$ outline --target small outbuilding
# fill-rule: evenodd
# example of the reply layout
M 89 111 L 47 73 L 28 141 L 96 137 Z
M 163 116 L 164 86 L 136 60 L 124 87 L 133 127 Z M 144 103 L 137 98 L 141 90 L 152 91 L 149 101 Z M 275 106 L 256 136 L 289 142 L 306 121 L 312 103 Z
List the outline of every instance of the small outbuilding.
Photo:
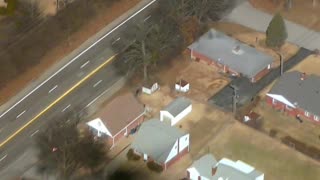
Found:
M 160 120 L 162 121 L 169 122 L 171 125 L 172 126 L 179 122 L 182 119 L 188 115 L 192 110 L 192 104 L 191 100 L 185 97 L 178 97 L 164 108 L 164 109 L 160 111 Z
M 190 85 L 186 80 L 182 79 L 181 79 L 175 83 L 175 90 L 178 92 L 183 92 L 185 93 L 189 91 Z
M 158 83 L 156 82 L 151 82 L 153 83 L 149 82 L 148 82 L 144 83 L 144 84 L 142 88 L 142 92 L 150 95 L 156 91 L 160 89 L 160 87 Z

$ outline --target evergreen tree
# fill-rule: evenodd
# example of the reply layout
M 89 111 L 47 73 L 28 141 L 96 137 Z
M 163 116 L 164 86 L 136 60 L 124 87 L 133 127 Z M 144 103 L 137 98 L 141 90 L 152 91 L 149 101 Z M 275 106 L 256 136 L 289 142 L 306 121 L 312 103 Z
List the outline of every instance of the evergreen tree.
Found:
M 278 12 L 273 18 L 270 23 L 267 29 L 266 34 L 266 45 L 269 47 L 276 48 L 280 48 L 284 43 L 287 38 L 287 33 L 284 20 L 283 19 L 282 17 Z

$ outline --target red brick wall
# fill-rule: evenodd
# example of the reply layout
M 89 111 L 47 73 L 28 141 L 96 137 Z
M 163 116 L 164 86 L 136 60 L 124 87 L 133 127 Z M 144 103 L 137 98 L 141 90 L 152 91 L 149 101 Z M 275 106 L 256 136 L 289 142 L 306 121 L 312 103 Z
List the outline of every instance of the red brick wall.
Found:
M 309 117 L 305 116 L 305 111 L 303 109 L 297 108 L 287 108 L 286 105 L 278 101 L 274 104 L 272 102 L 272 98 L 268 96 L 266 96 L 266 100 L 267 104 L 271 105 L 274 109 L 282 110 L 288 115 L 295 117 L 299 114 L 300 117 L 303 117 L 307 119 L 315 122 L 320 124 L 320 121 L 316 121 L 314 118 L 314 115 L 309 112 Z
M 141 116 L 141 117 L 137 119 L 128 126 L 126 127 L 119 133 L 115 136 L 114 137 L 114 145 L 123 137 L 126 132 L 126 128 L 127 130 L 127 134 L 128 132 L 127 136 L 130 133 L 131 129 L 135 128 L 136 127 L 143 122 L 144 118 L 144 115 Z M 112 146 L 112 137 L 111 139 L 110 137 L 111 141 L 110 145 Z
M 212 64 L 212 60 L 209 58 L 195 51 L 192 51 L 193 54 L 192 54 L 195 58 L 199 58 L 201 62 L 205 63 L 206 64 Z
M 188 149 L 188 147 L 187 147 L 178 154 L 176 155 L 178 156 L 176 156 L 165 164 L 165 169 L 172 165 L 173 164 L 186 154 L 189 152 Z
M 250 81 L 253 82 L 253 83 L 258 81 L 268 73 L 270 69 L 268 69 L 267 67 L 261 71 L 255 76 L 253 80 Z
M 115 144 L 123 137 L 126 132 L 126 129 L 124 129 L 119 132 L 121 133 L 119 133 L 115 136 L 114 137 L 114 144 Z

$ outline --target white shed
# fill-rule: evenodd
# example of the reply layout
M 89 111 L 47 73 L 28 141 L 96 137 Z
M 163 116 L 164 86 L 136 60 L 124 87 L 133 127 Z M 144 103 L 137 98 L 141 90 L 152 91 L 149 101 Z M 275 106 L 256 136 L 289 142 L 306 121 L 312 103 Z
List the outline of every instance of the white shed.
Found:
M 160 120 L 162 121 L 166 121 L 170 122 L 171 126 L 175 125 L 178 122 L 186 116 L 192 111 L 192 104 L 190 99 L 183 97 L 179 97 L 173 101 L 162 110 L 160 112 Z
M 179 92 L 184 92 L 184 93 L 189 91 L 190 85 L 188 82 L 182 79 L 179 80 L 179 81 L 175 83 L 175 90 Z
M 160 89 L 160 87 L 158 83 L 156 82 L 154 83 L 148 83 L 144 84 L 142 88 L 142 92 L 150 95 L 159 89 Z

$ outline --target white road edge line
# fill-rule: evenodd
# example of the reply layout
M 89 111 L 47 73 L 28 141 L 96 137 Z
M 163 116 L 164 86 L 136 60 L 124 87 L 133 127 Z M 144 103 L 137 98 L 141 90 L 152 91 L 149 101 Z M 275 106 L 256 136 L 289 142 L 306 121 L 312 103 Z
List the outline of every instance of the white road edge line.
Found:
M 27 111 L 25 110 L 22 112 L 17 116 L 16 115 L 16 119 L 17 119 L 21 116 Z
M 4 160 L 7 156 L 7 154 L 1 158 L 0 161 Z
M 118 38 L 114 41 L 112 42 L 112 46 L 114 44 L 121 39 L 120 37 Z
M 7 110 L 5 112 L 0 115 L 0 119 L 1 118 L 16 106 L 25 99 L 31 94 L 38 89 L 44 84 L 47 82 L 57 74 L 59 73 L 65 68 L 73 62 L 79 57 L 94 46 L 102 40 L 120 27 L 138 14 L 158 0 L 153 0 L 150 2 L 138 11 L 136 12 L 128 18 L 114 28 L 99 39 L 94 43 L 87 48 L 75 57 L 61 68 L 52 75 L 47 79 L 40 84 L 34 89 L 21 99 Z
M 150 17 L 151 19 L 151 15 L 148 16 L 148 17 L 144 19 L 144 22 L 148 20 Z
M 88 59 L 88 61 L 81 65 L 80 69 L 81 67 L 81 69 L 87 65 L 90 61 Z
M 101 83 L 103 81 L 101 80 L 100 80 L 94 84 L 93 87 L 95 87 Z
M 103 92 L 89 103 L 87 104 L 85 108 L 87 108 L 91 105 L 98 99 L 102 96 L 107 92 L 109 91 L 111 87 L 109 88 Z
M 64 108 L 61 112 L 63 112 L 68 109 L 71 105 L 70 103 L 68 106 Z
M 40 131 L 38 130 L 35 131 L 35 132 L 30 135 L 30 137 L 32 137 L 37 133 Z
M 50 93 L 55 90 L 58 86 L 59 85 L 55 85 L 51 90 L 50 89 L 48 93 Z

